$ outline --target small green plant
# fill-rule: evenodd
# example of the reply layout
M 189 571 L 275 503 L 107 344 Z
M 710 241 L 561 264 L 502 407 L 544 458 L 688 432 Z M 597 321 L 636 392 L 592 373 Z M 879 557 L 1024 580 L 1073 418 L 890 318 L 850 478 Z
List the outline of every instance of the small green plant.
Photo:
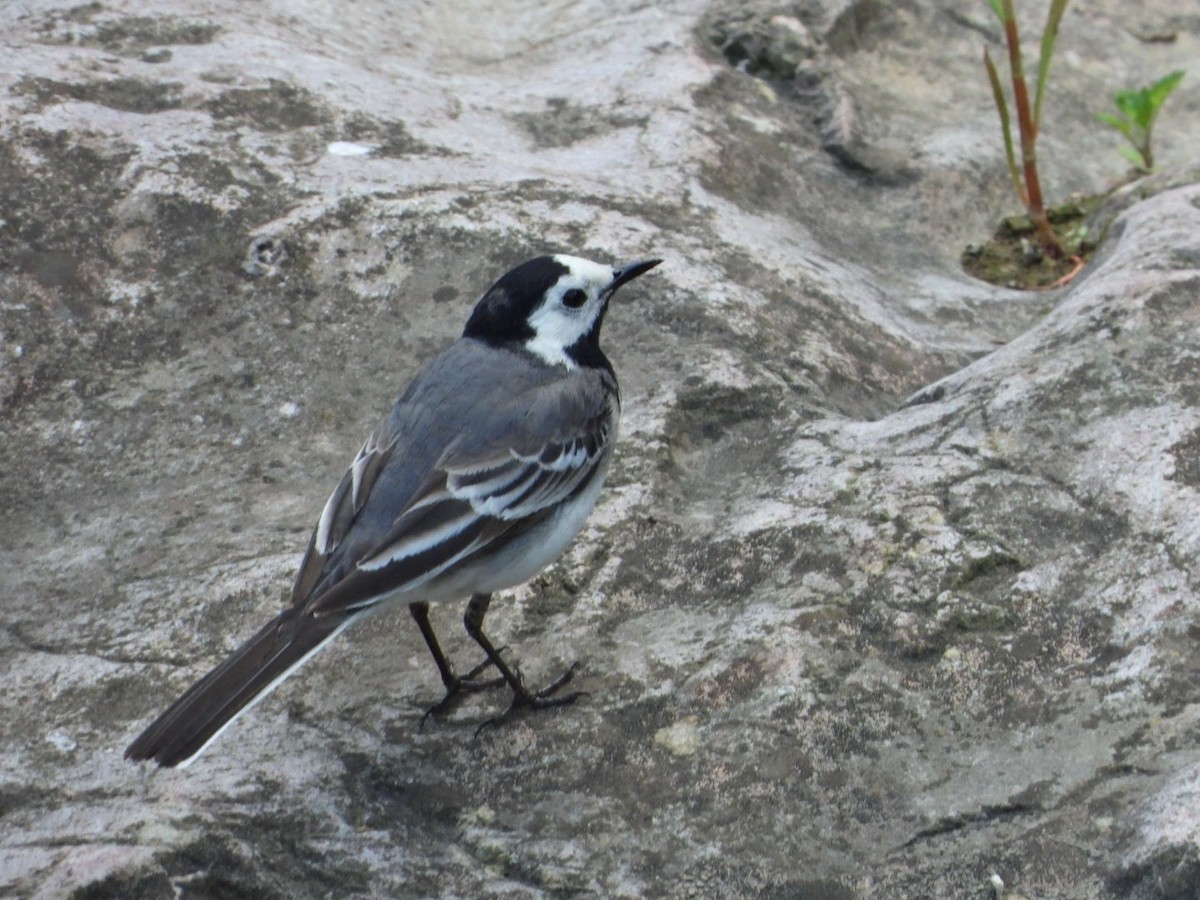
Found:
M 1098 119 L 1116 129 L 1127 138 L 1131 146 L 1122 146 L 1118 152 L 1131 162 L 1139 173 L 1148 175 L 1153 169 L 1153 158 L 1151 142 L 1152 129 L 1156 118 L 1167 98 L 1179 84 L 1185 74 L 1185 70 L 1176 70 L 1148 87 L 1133 91 L 1120 91 L 1115 94 L 1113 100 L 1121 115 L 1098 114 Z
M 989 4 L 1003 25 L 1008 54 L 1014 104 L 1016 109 L 1021 158 L 1018 165 L 1011 129 L 1011 118 L 1008 105 L 997 70 L 985 45 L 984 61 L 1000 119 L 1008 166 L 1016 191 L 1034 226 L 1039 242 L 1047 255 L 1054 259 L 1065 257 L 1064 248 L 1053 228 L 1043 199 L 1037 165 L 1036 144 L 1039 133 L 1043 98 L 1051 59 L 1059 25 L 1069 0 L 1051 0 L 1047 23 L 1042 36 L 1034 103 L 1030 105 L 1016 18 L 1012 0 L 989 0 Z

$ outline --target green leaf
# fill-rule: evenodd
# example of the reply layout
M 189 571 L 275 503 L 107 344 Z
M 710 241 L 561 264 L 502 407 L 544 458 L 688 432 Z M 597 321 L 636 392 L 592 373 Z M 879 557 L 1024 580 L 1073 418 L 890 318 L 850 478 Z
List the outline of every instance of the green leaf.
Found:
M 1139 150 L 1131 146 L 1123 146 L 1118 148 L 1118 152 L 1126 159 L 1132 163 L 1138 170 L 1144 172 L 1149 171 L 1143 155 Z
M 987 0 L 997 18 L 1003 23 L 1006 21 L 1005 13 L 1000 0 Z
M 1034 125 L 1040 130 L 1040 123 L 1043 97 L 1051 60 L 1060 23 L 1068 4 L 1069 0 L 1052 0 L 1046 25 L 1042 37 L 1033 116 Z
M 1176 70 L 1158 81 L 1145 90 L 1152 109 L 1156 112 L 1163 104 L 1172 91 L 1176 88 L 1186 73 L 1182 70 Z
M 1027 194 L 1021 179 L 1012 138 L 1010 114 L 999 76 L 986 45 L 984 51 L 984 62 L 992 89 L 994 101 L 1000 118 L 1008 168 L 1016 191 L 1023 205 L 1028 206 Z
M 1119 118 L 1113 115 L 1105 113 L 1099 113 L 1095 116 L 1098 120 L 1114 128 L 1132 142 L 1136 143 L 1134 136 L 1134 125 L 1126 119 Z
M 1148 95 L 1144 89 L 1139 91 L 1119 91 L 1114 97 L 1114 102 L 1130 121 L 1141 128 L 1145 128 L 1147 124 L 1153 117 L 1153 112 Z

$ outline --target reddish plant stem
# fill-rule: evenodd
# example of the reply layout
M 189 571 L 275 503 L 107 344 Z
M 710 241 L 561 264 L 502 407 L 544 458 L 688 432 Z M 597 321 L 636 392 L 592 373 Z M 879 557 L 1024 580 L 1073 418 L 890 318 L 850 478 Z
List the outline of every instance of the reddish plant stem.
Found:
M 1027 208 L 1044 250 L 1053 260 L 1064 257 L 1064 251 L 1050 223 L 1042 195 L 1038 172 L 1035 147 L 1038 134 L 1038 123 L 1034 121 L 1028 94 L 1015 15 L 1008 15 L 1004 23 L 1018 124 L 1024 176 Z

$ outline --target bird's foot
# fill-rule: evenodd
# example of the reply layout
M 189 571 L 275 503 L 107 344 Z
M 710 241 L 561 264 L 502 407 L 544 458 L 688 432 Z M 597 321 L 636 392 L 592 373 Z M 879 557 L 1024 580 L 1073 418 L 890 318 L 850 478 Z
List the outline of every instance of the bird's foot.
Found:
M 491 660 L 485 660 L 460 677 L 452 676 L 450 681 L 446 682 L 446 693 L 440 701 L 427 709 L 422 717 L 419 728 L 423 729 L 426 722 L 431 716 L 440 717 L 452 712 L 462 701 L 466 695 L 504 686 L 507 682 L 500 676 L 480 681 L 478 677 L 492 665 Z
M 572 704 L 588 692 L 576 691 L 561 695 L 557 693 L 572 680 L 579 665 L 576 661 L 565 672 L 549 685 L 535 693 L 527 690 L 517 671 L 519 686 L 514 685 L 512 703 L 504 713 L 481 724 L 477 730 L 477 735 L 486 728 L 498 726 L 527 711 L 538 710 L 568 705 Z

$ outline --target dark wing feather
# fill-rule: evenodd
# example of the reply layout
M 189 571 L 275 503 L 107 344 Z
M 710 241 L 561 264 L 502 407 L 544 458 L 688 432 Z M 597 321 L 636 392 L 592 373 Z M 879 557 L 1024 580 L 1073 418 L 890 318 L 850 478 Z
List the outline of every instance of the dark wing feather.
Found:
M 292 594 L 292 605 L 302 605 L 309 597 L 323 576 L 327 560 L 342 542 L 364 506 L 380 474 L 389 460 L 396 445 L 395 437 L 385 441 L 378 429 L 366 441 L 330 496 L 314 529 L 294 584 Z

